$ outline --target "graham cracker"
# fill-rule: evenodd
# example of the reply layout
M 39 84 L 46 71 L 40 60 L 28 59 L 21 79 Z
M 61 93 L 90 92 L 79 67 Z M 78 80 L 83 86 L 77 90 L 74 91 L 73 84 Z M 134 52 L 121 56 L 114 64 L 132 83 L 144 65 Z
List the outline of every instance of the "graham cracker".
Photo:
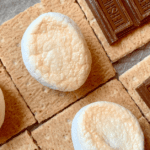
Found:
M 25 132 L 18 136 L 13 139 L 7 143 L 0 147 L 0 150 L 39 150 L 39 149 L 35 143 L 34 144 L 33 140 L 30 135 L 29 135 L 27 131 L 25 131 Z
M 23 99 L 17 90 L 13 83 L 11 79 L 5 70 L 3 66 L 0 61 L 0 88 L 2 89 L 4 96 L 6 106 L 5 117 L 4 123 L 0 129 L 0 144 L 4 143 L 5 142 L 13 136 L 17 134 L 24 129 L 33 124 L 36 122 L 33 115 L 32 114 L 25 103 Z
M 85 17 L 84 14 L 77 3 L 72 3 L 64 5 L 63 6 L 58 3 L 54 5 L 49 5 L 52 0 L 49 0 L 48 3 L 44 0 L 42 0 L 42 3 L 45 7 L 45 12 L 49 12 L 50 10 L 53 12 L 58 12 L 68 16 L 77 23 L 77 24 L 81 30 L 84 36 L 92 56 L 92 69 L 89 77 L 86 83 L 79 89 L 75 91 L 76 96 L 79 98 L 80 98 L 87 93 L 99 85 L 106 82 L 109 79 L 115 75 L 115 71 L 114 70 L 110 64 L 109 60 L 104 51 L 101 45 L 95 35 L 93 31 Z
M 144 45 L 150 41 L 150 35 L 149 37 L 150 31 L 150 23 L 145 24 L 144 26 L 140 27 L 129 34 L 120 40 L 116 43 L 110 46 L 106 39 L 94 16 L 93 15 L 85 0 L 77 0 L 85 14 L 91 26 L 95 32 L 95 33 L 101 42 L 106 52 L 112 61 L 113 62 L 115 62 L 128 54 L 132 52 L 138 48 Z
M 72 121 L 76 113 L 84 106 L 94 102 L 101 101 L 105 101 L 114 102 L 123 106 L 131 111 L 136 117 L 139 120 L 145 136 L 145 141 L 146 145 L 145 147 L 149 147 L 150 142 L 150 138 L 149 133 L 146 132 L 150 132 L 150 126 L 143 117 L 138 108 L 135 104 L 134 102 L 126 91 L 123 87 L 121 83 L 115 79 L 116 80 L 112 80 L 96 90 L 83 99 L 77 102 L 68 108 L 64 110 L 64 111 L 45 123 L 41 126 L 33 131 L 32 135 L 35 140 L 40 148 L 42 149 L 69 150 L 74 150 L 71 138 L 71 129 Z M 148 148 L 147 149 L 144 150 L 148 150 Z
M 131 96 L 135 102 L 139 107 L 143 113 L 147 118 L 150 122 L 150 110 L 149 108 L 142 99 L 138 93 L 137 93 L 135 89 L 147 79 L 150 75 L 150 56 L 147 57 L 136 65 L 134 66 L 122 75 L 119 78 L 119 79 L 123 84 L 128 91 L 128 92 Z
M 73 3 L 76 1 L 74 0 L 41 0 L 42 4 L 45 8 L 48 7 L 46 8 L 51 7 L 58 5 L 64 5 L 68 4 Z
M 12 78 L 13 81 L 33 113 L 35 114 L 36 119 L 40 122 L 52 116 L 60 111 L 69 105 L 85 95 L 100 85 L 106 82 L 111 78 L 115 76 L 115 71 L 105 52 L 101 46 L 84 16 L 84 15 L 80 8 L 78 4 L 74 3 L 66 4 L 68 5 L 52 5 L 49 11 L 60 12 L 67 15 L 73 19 L 79 26 L 81 30 L 84 35 L 92 55 L 93 62 L 92 66 L 92 70 L 87 81 L 79 90 L 72 92 L 61 92 L 54 90 L 48 88 L 43 86 L 32 77 L 31 76 L 26 69 L 22 59 L 20 43 L 23 35 L 26 29 L 32 21 L 38 17 L 43 12 L 48 12 L 48 10 L 43 8 L 41 4 L 37 4 L 16 16 L 16 17 L 8 21 L 1 26 L 0 27 L 0 57 L 4 65 Z
M 150 125 L 147 120 L 143 117 L 142 116 L 139 120 L 139 122 L 144 134 L 145 139 L 144 143 L 145 141 L 145 150 L 149 150 L 150 148 Z

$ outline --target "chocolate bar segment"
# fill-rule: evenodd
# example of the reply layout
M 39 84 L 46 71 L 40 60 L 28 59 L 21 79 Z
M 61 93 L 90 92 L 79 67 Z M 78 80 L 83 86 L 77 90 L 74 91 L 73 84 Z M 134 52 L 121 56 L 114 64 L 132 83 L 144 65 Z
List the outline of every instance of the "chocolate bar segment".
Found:
M 112 44 L 116 42 L 119 39 L 126 35 L 134 29 L 146 22 L 150 19 L 150 18 L 148 18 L 150 15 L 150 0 L 85 0 L 93 13 L 106 38 L 109 43 Z
M 98 23 L 107 39 L 110 44 L 111 44 L 117 41 L 118 39 L 117 34 L 127 29 L 128 28 L 133 26 L 133 23 L 130 17 L 126 11 L 125 8 L 122 3 L 121 0 L 86 0 L 87 3 L 94 15 Z
M 136 90 L 140 96 L 150 109 L 150 77 L 145 81 L 140 85 L 140 86 L 136 88 Z
M 127 11 L 128 9 L 129 14 L 132 18 L 137 20 L 139 23 L 139 25 L 143 23 L 146 18 L 146 20 L 149 18 L 147 18 L 150 14 L 150 0 L 123 0 L 124 2 L 124 6 L 125 4 Z M 137 24 L 134 25 L 137 26 Z
M 135 7 L 133 8 L 136 9 L 140 12 L 142 19 L 143 19 L 149 15 L 150 15 L 150 10 L 149 12 L 150 8 L 150 0 L 130 0 L 132 4 L 134 2 L 135 3 Z M 133 5 L 134 7 L 134 4 L 131 5 Z
M 123 7 L 124 7 L 121 1 L 121 0 L 116 1 L 112 0 L 98 0 L 98 1 L 100 5 L 98 6 L 102 7 L 100 9 L 102 10 L 101 17 L 105 18 L 104 19 L 108 18 L 107 19 L 111 27 L 116 34 L 129 27 L 133 24 L 129 16 L 125 10 L 123 12 Z

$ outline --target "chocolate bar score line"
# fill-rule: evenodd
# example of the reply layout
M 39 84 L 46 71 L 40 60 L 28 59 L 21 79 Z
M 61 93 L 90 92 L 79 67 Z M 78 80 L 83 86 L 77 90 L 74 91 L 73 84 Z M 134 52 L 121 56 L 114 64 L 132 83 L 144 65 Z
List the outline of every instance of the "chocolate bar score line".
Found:
M 87 3 L 92 12 L 95 17 L 107 40 L 110 45 L 116 42 L 123 37 L 133 30 L 142 25 L 148 22 L 150 18 L 150 0 L 85 0 Z

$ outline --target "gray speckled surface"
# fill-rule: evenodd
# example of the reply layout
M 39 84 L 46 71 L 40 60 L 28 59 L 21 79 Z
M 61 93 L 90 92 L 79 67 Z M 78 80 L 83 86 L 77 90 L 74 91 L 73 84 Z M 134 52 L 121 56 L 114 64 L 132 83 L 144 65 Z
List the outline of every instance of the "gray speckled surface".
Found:
M 0 25 L 6 21 L 12 18 L 19 13 L 23 11 L 29 7 L 34 5 L 35 4 L 40 2 L 40 0 L 0 0 Z M 124 58 L 113 64 L 118 74 L 119 75 L 123 74 L 125 71 L 129 69 L 150 54 L 150 44 L 147 44 L 147 45 L 140 48 L 132 53 L 128 55 Z
M 138 63 L 139 62 L 149 55 L 150 55 L 150 43 L 149 43 L 144 46 L 136 50 L 132 53 L 121 59 L 117 62 L 112 65 L 115 67 L 115 68 L 118 74 L 118 76 L 119 76 L 124 73 L 124 72 L 128 70 Z
M 40 0 L 0 0 L 0 25 L 4 22 L 12 18 L 19 13 L 23 11 L 29 7 L 34 5 L 35 4 L 40 2 Z

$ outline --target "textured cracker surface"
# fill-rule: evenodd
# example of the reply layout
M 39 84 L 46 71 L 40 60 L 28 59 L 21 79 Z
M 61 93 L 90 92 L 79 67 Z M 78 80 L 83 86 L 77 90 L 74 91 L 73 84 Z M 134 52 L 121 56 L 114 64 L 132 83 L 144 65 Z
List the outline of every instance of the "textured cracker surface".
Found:
M 121 75 L 119 79 L 120 79 L 120 80 L 128 91 L 131 96 L 135 102 L 140 108 L 145 116 L 146 116 L 149 121 L 150 121 L 150 109 L 148 107 L 137 92 L 136 91 L 135 89 L 147 79 L 150 75 L 150 56 L 149 56 L 144 59 L 144 60 L 140 62 L 129 70 L 122 75 Z
M 142 46 L 150 41 L 150 35 L 149 37 L 150 31 L 150 25 L 149 23 L 135 30 L 130 34 L 123 38 L 115 44 L 111 46 L 110 46 L 100 28 L 96 20 L 88 6 L 85 0 L 77 0 L 82 8 L 83 12 L 84 11 L 87 18 L 90 23 L 91 26 L 104 47 L 105 50 L 108 55 L 113 62 L 117 61 L 118 60 Z
M 33 113 L 35 114 L 36 119 L 40 122 L 52 116 L 64 108 L 89 92 L 101 84 L 107 81 L 115 75 L 115 72 L 113 67 L 100 44 L 97 39 L 88 23 L 83 14 L 78 4 L 73 3 L 66 5 L 53 5 L 53 7 L 45 11 L 41 4 L 36 4 L 35 6 L 31 7 L 24 12 L 19 14 L 14 18 L 8 21 L 1 26 L 0 27 L 0 57 L 3 63 L 23 97 Z M 50 11 L 50 9 L 56 12 L 60 12 L 67 15 L 73 19 L 77 23 L 81 30 L 84 36 L 91 52 L 93 61 L 92 68 L 90 75 L 88 79 L 84 85 L 78 90 L 74 92 L 69 93 L 59 92 L 48 88 L 43 86 L 30 76 L 24 65 L 22 60 L 20 43 L 22 38 L 23 34 L 30 23 L 39 16 L 43 12 Z
M 129 95 L 125 90 L 119 81 L 115 80 L 112 80 L 89 95 L 62 112 L 32 132 L 33 137 L 37 142 L 40 148 L 44 149 L 43 150 L 47 149 L 64 150 L 62 149 L 69 150 L 73 150 L 73 146 L 71 138 L 71 127 L 72 121 L 76 113 L 83 107 L 93 102 L 100 101 L 105 101 L 114 102 L 123 106 L 131 111 L 136 117 L 140 122 L 142 128 L 144 132 L 145 138 L 146 146 L 149 147 L 150 143 L 150 138 L 149 133 L 146 132 L 150 132 L 150 126 L 142 116 L 142 115 L 137 107 Z M 147 149 L 144 150 L 148 150 L 148 148 Z
M 38 150 L 38 148 L 33 141 L 33 140 L 30 136 L 26 130 L 25 132 L 18 136 L 13 139 L 7 143 L 0 147 L 0 150 Z
M 49 8 L 47 7 L 51 6 L 49 7 L 53 6 L 51 7 L 58 5 L 64 5 L 73 3 L 77 0 L 41 0 L 42 4 L 45 8 Z
M 20 95 L 10 78 L 8 74 L 6 72 L 1 63 L 0 64 L 0 86 L 3 92 L 5 101 L 6 109 L 5 114 L 5 118 L 4 123 L 0 129 L 0 144 L 4 143 L 5 142 L 13 136 L 15 135 L 27 127 L 35 123 L 35 120 L 32 114 L 26 105 L 23 99 Z

